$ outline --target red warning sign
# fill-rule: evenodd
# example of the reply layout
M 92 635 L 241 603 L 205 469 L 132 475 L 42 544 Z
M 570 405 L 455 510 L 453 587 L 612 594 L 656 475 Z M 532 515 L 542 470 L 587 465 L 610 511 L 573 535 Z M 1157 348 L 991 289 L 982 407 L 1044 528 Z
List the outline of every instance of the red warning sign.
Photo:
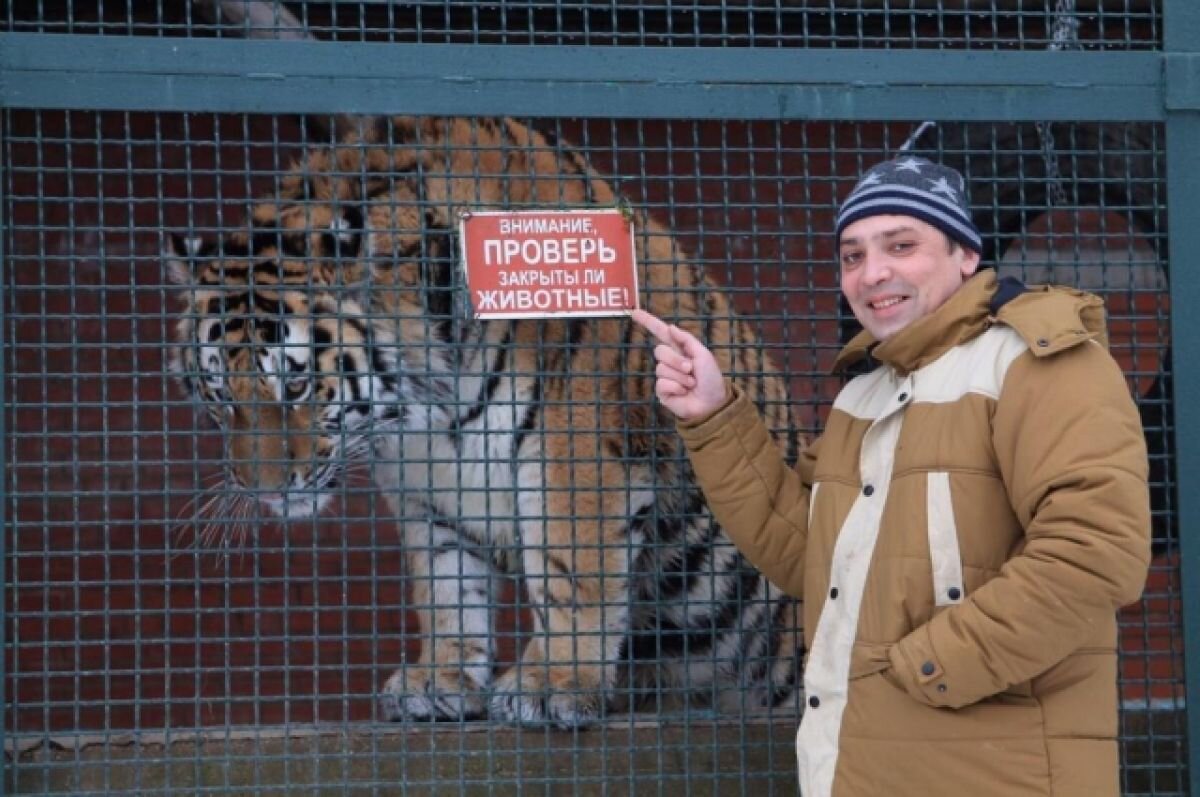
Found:
M 472 305 L 478 319 L 581 316 L 621 316 L 638 307 L 637 274 L 632 222 L 618 209 L 604 209 L 533 211 L 480 211 L 463 214 L 460 225 L 463 260 Z

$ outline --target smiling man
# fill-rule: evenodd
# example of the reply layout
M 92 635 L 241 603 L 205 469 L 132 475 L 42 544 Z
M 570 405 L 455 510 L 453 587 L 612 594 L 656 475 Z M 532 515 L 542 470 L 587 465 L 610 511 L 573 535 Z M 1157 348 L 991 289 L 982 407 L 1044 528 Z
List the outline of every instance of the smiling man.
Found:
M 982 246 L 965 201 L 963 180 L 956 171 L 916 158 L 881 163 L 865 175 L 840 209 L 837 221 L 837 232 L 842 290 L 857 319 L 876 340 L 885 340 L 938 308 L 977 270 Z
M 842 291 L 865 330 L 841 352 L 838 368 L 872 357 L 877 367 L 847 383 L 834 403 L 823 435 L 789 468 L 750 402 L 721 375 L 711 354 L 694 336 L 638 310 L 634 317 L 658 338 L 656 395 L 673 412 L 711 509 L 744 554 L 776 584 L 804 601 L 806 711 L 796 738 L 799 778 L 803 797 L 958 794 L 980 797 L 1115 797 L 1120 793 L 1117 756 L 1116 609 L 1139 598 L 1148 566 L 1150 526 L 1146 452 L 1139 419 L 1120 370 L 1107 351 L 1102 301 L 1068 288 L 1030 288 L 979 270 L 982 247 L 958 172 L 911 156 L 877 165 L 864 175 L 839 210 L 836 229 Z

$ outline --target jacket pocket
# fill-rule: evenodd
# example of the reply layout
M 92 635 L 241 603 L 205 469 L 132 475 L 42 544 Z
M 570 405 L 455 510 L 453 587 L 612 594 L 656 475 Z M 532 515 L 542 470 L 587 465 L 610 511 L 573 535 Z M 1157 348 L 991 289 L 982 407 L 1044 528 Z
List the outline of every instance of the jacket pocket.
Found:
M 884 671 L 890 667 L 890 662 L 888 654 L 892 644 L 878 644 L 855 642 L 852 649 L 849 673 L 849 680 L 853 680 Z
M 1031 680 L 1015 684 L 1004 690 L 1000 695 L 1006 697 L 1033 698 L 1033 683 Z

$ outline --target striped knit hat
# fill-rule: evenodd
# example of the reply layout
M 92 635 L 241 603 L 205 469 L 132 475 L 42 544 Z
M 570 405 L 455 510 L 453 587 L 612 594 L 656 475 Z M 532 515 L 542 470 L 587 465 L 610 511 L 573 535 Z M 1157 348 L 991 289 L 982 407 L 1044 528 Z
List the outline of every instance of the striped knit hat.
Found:
M 932 225 L 963 246 L 977 253 L 982 253 L 982 238 L 972 219 L 966 196 L 964 179 L 958 171 L 922 158 L 910 156 L 879 163 L 867 171 L 841 206 L 836 221 L 836 240 L 840 241 L 844 229 L 855 221 L 870 216 L 890 214 L 915 217 Z

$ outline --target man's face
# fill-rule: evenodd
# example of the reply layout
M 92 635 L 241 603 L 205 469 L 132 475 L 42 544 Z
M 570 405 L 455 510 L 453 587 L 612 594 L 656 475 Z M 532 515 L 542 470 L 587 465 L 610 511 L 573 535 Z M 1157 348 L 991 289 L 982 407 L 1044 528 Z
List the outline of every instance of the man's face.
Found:
M 859 322 L 878 340 L 886 340 L 917 320 L 934 311 L 949 298 L 978 267 L 980 255 L 961 246 L 950 247 L 946 236 L 940 230 L 916 218 L 899 215 L 877 215 L 858 220 L 845 228 L 839 243 L 841 288 Z

